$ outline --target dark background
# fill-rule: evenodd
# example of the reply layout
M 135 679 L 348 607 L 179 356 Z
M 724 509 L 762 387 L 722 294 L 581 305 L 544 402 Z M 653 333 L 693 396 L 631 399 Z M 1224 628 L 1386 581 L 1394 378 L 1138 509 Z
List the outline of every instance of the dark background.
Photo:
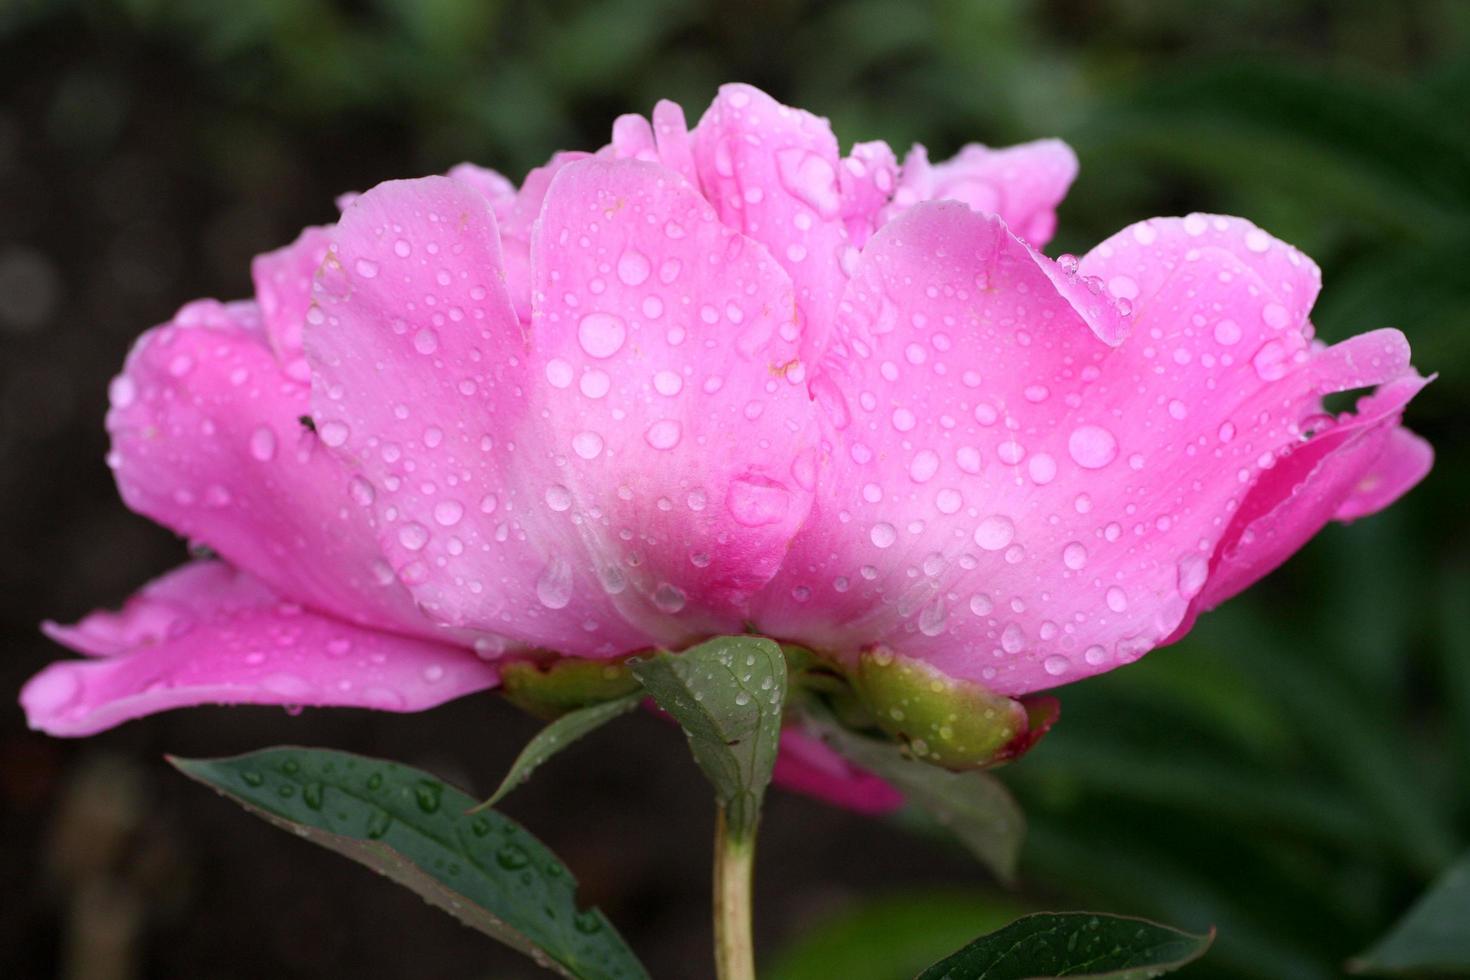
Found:
M 1470 839 L 1470 465 L 1470 3 L 1276 0 L 1025 2 L 582 0 L 327 0 L 0 2 L 0 692 L 0 931 L 0 976 L 21 978 L 534 977 L 533 967 L 367 872 L 267 827 L 168 770 L 160 754 L 221 755 L 283 741 L 339 747 L 407 760 L 484 793 L 535 726 L 495 697 L 476 697 L 421 715 L 204 708 L 141 720 L 87 741 L 61 742 L 27 732 L 12 697 L 26 677 L 63 652 L 39 637 L 35 623 L 114 603 L 185 554 L 179 541 L 120 505 L 103 464 L 105 387 L 135 336 L 192 297 L 247 295 L 249 257 L 334 216 L 334 194 L 474 159 L 517 178 L 556 149 L 600 146 L 615 116 L 672 96 L 696 119 L 721 81 L 743 79 L 832 119 L 840 140 L 925 141 L 937 159 L 971 139 L 997 144 L 1058 134 L 1083 160 L 1053 251 L 1078 251 L 1138 217 L 1200 209 L 1244 214 L 1320 260 L 1327 284 L 1314 318 L 1328 340 L 1391 324 L 1408 332 L 1421 370 L 1442 372 L 1408 414 L 1441 454 L 1431 479 L 1388 513 L 1324 535 L 1248 595 L 1205 619 L 1185 643 L 1063 692 L 1065 722 L 1028 758 L 1004 772 L 1033 821 L 1019 891 L 1006 894 L 947 842 L 777 792 L 769 805 L 759 854 L 757 924 L 765 974 L 786 980 L 899 978 L 1019 909 L 1092 907 L 1221 931 L 1216 949 L 1187 976 L 1330 977 L 1383 930 Z M 679 738 L 654 719 L 636 715 L 560 758 L 505 806 L 563 856 L 660 978 L 708 976 L 707 859 L 712 806 Z

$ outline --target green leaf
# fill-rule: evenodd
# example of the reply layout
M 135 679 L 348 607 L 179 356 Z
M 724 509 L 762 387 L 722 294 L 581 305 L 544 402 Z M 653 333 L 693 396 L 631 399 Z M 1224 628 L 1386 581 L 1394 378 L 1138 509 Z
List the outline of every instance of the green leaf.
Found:
M 978 771 L 954 772 L 908 757 L 897 744 L 866 737 L 842 726 L 821 706 L 811 701 L 803 707 L 808 727 L 829 746 L 859 766 L 891 782 L 912 803 L 921 808 L 949 830 L 1001 880 L 1013 881 L 1025 832 L 1025 817 L 1007 788 L 991 774 Z
M 1138 918 L 1103 915 L 1085 912 L 1031 914 L 979 939 L 920 974 L 917 980 L 1039 980 L 1046 978 L 1106 977 L 1115 980 L 1141 980 L 1174 970 L 1201 957 L 1213 942 L 1214 934 L 1194 935 Z
M 889 980 L 912 976 L 939 957 L 968 941 L 978 929 L 996 929 L 1032 910 L 1010 895 L 948 888 L 940 890 L 911 891 L 860 900 L 819 918 L 806 917 L 792 943 L 780 950 L 762 974 L 764 980 Z
M 492 807 L 517 787 L 526 782 L 534 771 L 551 757 L 577 740 L 616 718 L 634 709 L 644 699 L 641 691 L 614 700 L 572 711 L 547 724 L 530 740 L 514 762 L 499 786 L 489 798 L 468 811 L 476 814 Z
M 1470 851 L 1452 865 L 1409 910 L 1384 937 L 1347 966 L 1354 973 L 1392 975 L 1415 974 L 1462 976 L 1470 972 Z
M 520 825 L 498 813 L 467 814 L 475 800 L 418 769 L 332 750 L 279 747 L 225 759 L 199 760 L 169 758 L 174 767 L 278 826 L 353 859 L 406 886 L 463 922 L 529 955 L 541 965 L 574 980 L 646 980 L 646 971 L 598 909 L 579 910 L 575 900 L 576 881 L 554 855 Z
M 778 748 L 787 686 L 786 662 L 779 645 L 768 639 L 750 636 L 718 637 L 678 654 L 661 653 L 647 659 L 630 660 L 629 667 L 651 696 L 682 725 L 697 763 L 714 786 L 731 835 L 739 840 L 753 835 L 764 791 L 769 783 Z

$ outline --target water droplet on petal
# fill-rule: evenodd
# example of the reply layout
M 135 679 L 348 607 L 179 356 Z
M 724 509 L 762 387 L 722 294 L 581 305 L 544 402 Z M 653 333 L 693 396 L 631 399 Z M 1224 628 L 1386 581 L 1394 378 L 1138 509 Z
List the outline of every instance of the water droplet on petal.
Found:
M 754 474 L 747 474 L 730 481 L 725 501 L 727 509 L 736 522 L 746 527 L 759 527 L 779 523 L 785 519 L 791 502 L 791 492 L 779 482 Z
M 1003 515 L 992 515 L 981 521 L 974 533 L 974 539 L 977 545 L 986 551 L 998 551 L 1009 545 L 1015 537 L 1015 525 L 1011 519 Z
M 1112 432 L 1100 426 L 1092 425 L 1083 425 L 1074 430 L 1069 438 L 1068 449 L 1073 460 L 1080 466 L 1087 469 L 1097 469 L 1106 466 L 1116 458 L 1118 451 L 1117 441 Z
M 590 460 L 600 455 L 604 446 L 604 441 L 602 436 L 595 432 L 583 431 L 573 436 L 572 445 L 574 451 L 581 459 Z
M 538 599 L 547 609 L 564 609 L 571 601 L 573 589 L 572 569 L 569 563 L 561 559 L 552 559 L 541 572 L 536 583 L 536 591 Z
M 645 432 L 645 440 L 653 448 L 657 450 L 666 451 L 674 448 L 680 441 L 682 430 L 681 424 L 674 420 L 665 419 L 654 422 Z
M 463 518 L 464 508 L 460 501 L 446 499 L 436 503 L 433 513 L 436 522 L 445 527 L 454 526 Z
M 603 313 L 590 313 L 581 318 L 578 328 L 579 342 L 586 353 L 595 358 L 607 358 L 613 355 L 622 347 L 626 337 L 626 325 L 622 318 L 615 315 Z
M 682 590 L 668 583 L 662 583 L 656 589 L 652 598 L 654 605 L 662 612 L 673 615 L 683 609 L 687 601 L 687 596 Z
M 275 456 L 277 442 L 274 430 L 266 426 L 260 426 L 253 431 L 250 438 L 249 445 L 251 456 L 258 461 L 263 462 L 269 461 Z
M 617 276 L 625 285 L 636 286 L 640 285 L 648 279 L 651 273 L 651 264 L 648 258 L 640 252 L 633 249 L 627 249 L 620 257 L 617 263 Z

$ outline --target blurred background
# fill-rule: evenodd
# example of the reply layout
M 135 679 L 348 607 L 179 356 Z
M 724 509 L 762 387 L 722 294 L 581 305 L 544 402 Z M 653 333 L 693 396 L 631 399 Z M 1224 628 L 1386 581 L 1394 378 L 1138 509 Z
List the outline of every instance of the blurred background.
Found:
M 1064 723 L 1023 762 L 1003 771 L 1033 823 L 1018 891 L 1003 891 L 946 840 L 779 793 L 770 801 L 759 854 L 757 921 L 764 975 L 781 980 L 897 980 L 1023 909 L 1088 907 L 1221 931 L 1217 947 L 1187 977 L 1327 978 L 1377 937 L 1470 841 L 1470 2 L 1279 0 L 1021 2 L 586 0 L 262 0 L 0 0 L 0 692 L 0 975 L 17 978 L 536 977 L 533 967 L 362 869 L 265 826 L 167 769 L 160 754 L 221 755 L 284 741 L 347 748 L 419 764 L 483 794 L 536 726 L 495 697 L 473 698 L 422 716 L 210 708 L 151 718 L 82 742 L 29 734 L 12 694 L 60 651 L 36 632 L 39 618 L 73 619 L 181 561 L 183 544 L 119 504 L 103 461 L 105 388 L 135 336 L 195 296 L 247 296 L 249 258 L 335 216 L 334 194 L 474 160 L 518 178 L 556 149 L 601 146 L 614 117 L 671 96 L 696 120 L 722 80 L 746 80 L 832 119 L 840 140 L 924 141 L 938 158 L 973 140 L 996 144 L 1061 135 L 1083 161 L 1052 251 L 1079 251 L 1134 219 L 1197 209 L 1244 214 L 1318 259 L 1327 283 L 1314 318 L 1325 339 L 1392 324 L 1410 335 L 1420 369 L 1442 375 L 1411 407 L 1409 420 L 1440 452 L 1433 476 L 1391 512 L 1325 534 L 1255 590 L 1204 620 L 1188 640 L 1127 669 L 1064 690 Z M 712 806 L 680 740 L 652 717 L 635 716 L 560 757 L 504 807 L 560 852 L 659 978 L 708 976 L 707 865 Z

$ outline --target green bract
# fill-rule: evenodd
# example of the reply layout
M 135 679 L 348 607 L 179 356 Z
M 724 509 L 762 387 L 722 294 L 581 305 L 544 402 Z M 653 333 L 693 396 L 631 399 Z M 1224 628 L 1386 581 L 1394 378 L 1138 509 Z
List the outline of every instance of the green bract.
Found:
M 863 651 L 852 679 L 857 692 L 877 724 L 887 734 L 905 744 L 915 757 L 954 770 L 983 768 L 1010 757 L 1007 747 L 1029 731 L 1027 709 L 1019 702 L 994 693 L 978 684 L 949 677 L 926 663 L 899 655 L 884 646 Z

